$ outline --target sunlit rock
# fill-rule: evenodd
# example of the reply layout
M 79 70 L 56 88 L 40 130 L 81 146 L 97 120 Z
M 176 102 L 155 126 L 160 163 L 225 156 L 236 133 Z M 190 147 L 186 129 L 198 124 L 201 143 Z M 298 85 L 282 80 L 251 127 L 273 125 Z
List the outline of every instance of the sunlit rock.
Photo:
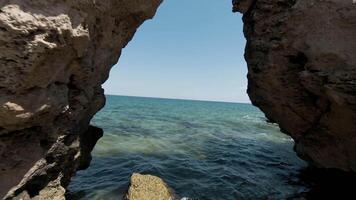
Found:
M 63 198 L 64 190 L 77 169 L 83 169 L 89 165 L 90 153 L 96 141 L 102 134 L 102 130 L 94 127 L 89 127 L 90 118 L 106 103 L 101 85 L 108 77 L 110 69 L 118 60 L 121 51 L 132 38 L 137 28 L 147 19 L 152 18 L 162 0 L 112 0 L 98 1 L 76 0 L 40 0 L 34 1 L 6 0 L 0 2 L 0 181 L 0 196 L 6 199 L 14 199 L 22 196 L 30 198 L 46 198 L 45 194 L 52 194 L 53 199 Z M 354 1 L 348 0 L 235 0 L 233 9 L 244 13 L 245 33 L 247 39 L 246 58 L 249 70 L 249 81 L 248 92 L 254 105 L 260 107 L 271 121 L 278 123 L 284 132 L 292 136 L 296 143 L 296 150 L 301 157 L 318 167 L 341 169 L 347 171 L 356 171 L 356 82 L 356 36 L 356 9 Z
M 129 0 L 119 1 L 115 0 L 101 1 L 73 0 L 43 0 L 33 1 L 7 0 L 0 2 L 0 161 L 0 198 L 6 195 L 5 199 L 27 198 L 42 199 L 63 199 L 66 187 L 77 169 L 83 169 L 89 165 L 91 157 L 90 153 L 96 142 L 102 136 L 102 130 L 94 127 L 89 127 L 89 122 L 92 117 L 106 102 L 101 84 L 107 79 L 111 67 L 118 61 L 121 51 L 132 38 L 137 28 L 147 19 L 152 18 L 162 0 Z
M 160 178 L 155 176 L 149 175 L 143 175 L 136 173 L 135 173 L 131 176 L 130 181 L 130 185 L 127 193 L 124 198 L 124 200 L 154 200 L 152 199 L 159 200 L 173 200 L 175 199 L 173 190 L 167 186 L 167 184 Z

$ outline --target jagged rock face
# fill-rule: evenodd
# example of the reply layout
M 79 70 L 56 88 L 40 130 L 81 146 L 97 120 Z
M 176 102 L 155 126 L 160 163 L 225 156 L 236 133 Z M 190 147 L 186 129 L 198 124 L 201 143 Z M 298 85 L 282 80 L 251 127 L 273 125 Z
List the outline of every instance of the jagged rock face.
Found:
M 121 50 L 132 37 L 138 26 L 153 16 L 162 0 L 108 0 L 104 1 L 84 0 L 0 0 L 0 196 L 6 195 L 5 199 L 63 199 L 66 186 L 76 170 L 88 167 L 90 160 L 90 152 L 98 139 L 102 134 L 102 130 L 88 125 L 91 118 L 104 104 L 105 100 L 101 85 L 108 77 L 110 69 L 118 60 Z M 347 171 L 356 171 L 356 56 L 356 8 L 352 0 L 234 0 L 234 10 L 244 12 L 245 32 L 247 40 L 246 54 L 249 70 L 249 85 L 248 92 L 253 103 L 262 109 L 270 120 L 278 123 L 284 132 L 292 136 L 296 142 L 296 150 L 301 157 L 320 167 L 343 169 Z
M 16 0 L 0 0 L 0 164 L 0 198 L 6 195 L 5 199 L 28 198 L 41 199 L 63 199 L 66 185 L 77 169 L 82 169 L 88 166 L 90 161 L 90 152 L 102 134 L 101 129 L 88 126 L 90 119 L 105 104 L 105 99 L 101 85 L 108 77 L 110 69 L 118 60 L 121 50 L 132 37 L 138 26 L 153 16 L 162 0 L 109 0 L 105 1 L 83 0 L 38 0 L 34 1 Z
M 236 0 L 234 10 L 244 12 L 244 32 L 247 39 L 247 44 L 245 56 L 249 70 L 248 77 L 249 83 L 248 92 L 253 104 L 259 107 L 271 121 L 277 122 L 283 131 L 293 137 L 296 143 L 295 148 L 299 156 L 318 167 L 342 169 L 348 171 L 356 171 L 356 51 L 356 4 L 351 0 L 329 0 L 325 1 L 315 0 Z

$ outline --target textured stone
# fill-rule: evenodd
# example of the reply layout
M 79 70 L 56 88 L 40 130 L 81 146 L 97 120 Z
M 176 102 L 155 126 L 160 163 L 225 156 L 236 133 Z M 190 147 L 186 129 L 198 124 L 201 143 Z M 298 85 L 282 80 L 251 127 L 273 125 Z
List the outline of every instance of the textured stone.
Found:
M 252 4 L 257 0 L 232 0 L 233 6 L 233 12 L 237 12 L 246 13 L 252 6 Z
M 138 27 L 147 19 L 152 18 L 162 0 L 108 0 L 104 1 L 84 0 L 0 0 L 0 177 L 0 196 L 6 195 L 5 199 L 62 199 L 70 179 L 78 169 L 83 169 L 88 166 L 91 158 L 90 153 L 96 141 L 102 134 L 102 130 L 89 125 L 90 119 L 104 105 L 105 101 L 101 85 L 108 77 L 110 69 L 117 61 L 123 48 L 130 41 Z M 234 10 L 244 12 L 245 34 L 247 39 L 246 56 L 249 70 L 249 81 L 248 92 L 254 105 L 258 106 L 266 115 L 268 119 L 278 123 L 283 131 L 295 138 L 297 154 L 317 167 L 341 169 L 347 171 L 356 171 L 356 59 L 354 55 L 356 44 L 356 6 L 353 0 L 234 0 Z
M 83 0 L 0 0 L 0 164 L 0 198 L 6 195 L 5 199 L 27 198 L 40 199 L 63 199 L 66 187 L 76 170 L 85 168 L 89 165 L 91 157 L 90 153 L 96 142 L 102 136 L 102 130 L 88 125 L 93 115 L 104 106 L 105 99 L 101 85 L 108 77 L 110 69 L 118 60 L 122 49 L 130 41 L 136 30 L 146 19 L 152 18 L 162 0 L 109 0 L 105 1 Z
M 171 200 L 175 199 L 173 190 L 167 186 L 167 184 L 160 178 L 155 176 L 149 175 L 143 175 L 136 173 L 135 173 L 131 176 L 130 181 L 130 186 L 127 193 L 124 198 L 126 200 Z
M 239 1 L 235 1 L 236 10 L 246 11 L 243 18 L 245 26 L 244 31 L 247 41 L 245 56 L 248 64 L 248 93 L 254 105 L 258 106 L 270 120 L 278 123 L 283 131 L 293 137 L 296 143 L 295 148 L 299 156 L 315 166 L 325 168 L 335 168 L 347 171 L 356 171 L 356 56 L 356 5 L 350 0 L 257 0 L 252 3 L 249 8 L 239 8 Z

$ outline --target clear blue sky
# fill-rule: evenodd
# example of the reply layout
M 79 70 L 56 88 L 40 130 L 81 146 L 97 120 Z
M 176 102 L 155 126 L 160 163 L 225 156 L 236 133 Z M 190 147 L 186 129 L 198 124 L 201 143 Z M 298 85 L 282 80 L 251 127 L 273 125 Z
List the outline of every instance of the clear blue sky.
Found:
M 106 94 L 171 98 L 237 102 L 250 102 L 246 93 L 247 81 L 246 77 L 247 71 L 245 61 L 243 57 L 245 44 L 245 39 L 242 32 L 243 27 L 240 13 L 231 13 L 231 0 L 165 0 L 153 20 L 146 21 L 139 29 L 134 38 L 124 50 L 118 63 L 111 71 L 110 78 L 104 85 Z

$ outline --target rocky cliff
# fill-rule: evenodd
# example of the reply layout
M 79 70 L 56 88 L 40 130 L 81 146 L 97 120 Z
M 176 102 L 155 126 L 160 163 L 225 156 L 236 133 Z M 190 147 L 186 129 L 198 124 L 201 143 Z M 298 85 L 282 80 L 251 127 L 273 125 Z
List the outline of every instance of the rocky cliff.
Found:
M 11 199 L 21 198 L 26 199 L 63 199 L 66 186 L 76 170 L 83 169 L 89 165 L 90 159 L 90 152 L 102 134 L 101 129 L 88 126 L 90 119 L 105 104 L 105 99 L 101 85 L 108 77 L 110 69 L 118 60 L 121 50 L 132 37 L 138 27 L 147 19 L 152 18 L 162 0 L 109 0 L 105 1 L 71 0 L 0 0 L 0 182 L 0 198 Z
M 245 56 L 248 66 L 248 93 L 254 105 L 258 106 L 270 120 L 279 124 L 283 132 L 292 136 L 296 142 L 295 149 L 299 156 L 315 166 L 325 168 L 335 168 L 347 171 L 356 171 L 356 50 L 356 4 L 351 0 L 234 0 L 234 10 L 244 13 L 243 19 L 245 24 L 244 31 L 247 41 Z
M 102 133 L 101 129 L 89 126 L 90 119 L 104 104 L 105 100 L 101 85 L 108 77 L 110 69 L 118 60 L 121 50 L 132 37 L 138 26 L 153 16 L 162 0 L 109 0 L 105 1 L 83 0 L 0 0 L 0 177 L 0 195 L 8 199 L 63 199 L 66 186 L 76 170 L 88 167 L 90 160 L 90 152 Z M 336 168 L 348 171 L 356 171 L 356 57 L 356 7 L 351 0 L 234 0 L 234 10 L 244 12 L 245 34 L 247 39 L 246 56 L 249 70 L 249 83 L 248 92 L 253 103 L 261 109 L 271 121 L 277 122 L 283 131 L 295 139 L 298 154 L 315 166 L 327 168 Z

